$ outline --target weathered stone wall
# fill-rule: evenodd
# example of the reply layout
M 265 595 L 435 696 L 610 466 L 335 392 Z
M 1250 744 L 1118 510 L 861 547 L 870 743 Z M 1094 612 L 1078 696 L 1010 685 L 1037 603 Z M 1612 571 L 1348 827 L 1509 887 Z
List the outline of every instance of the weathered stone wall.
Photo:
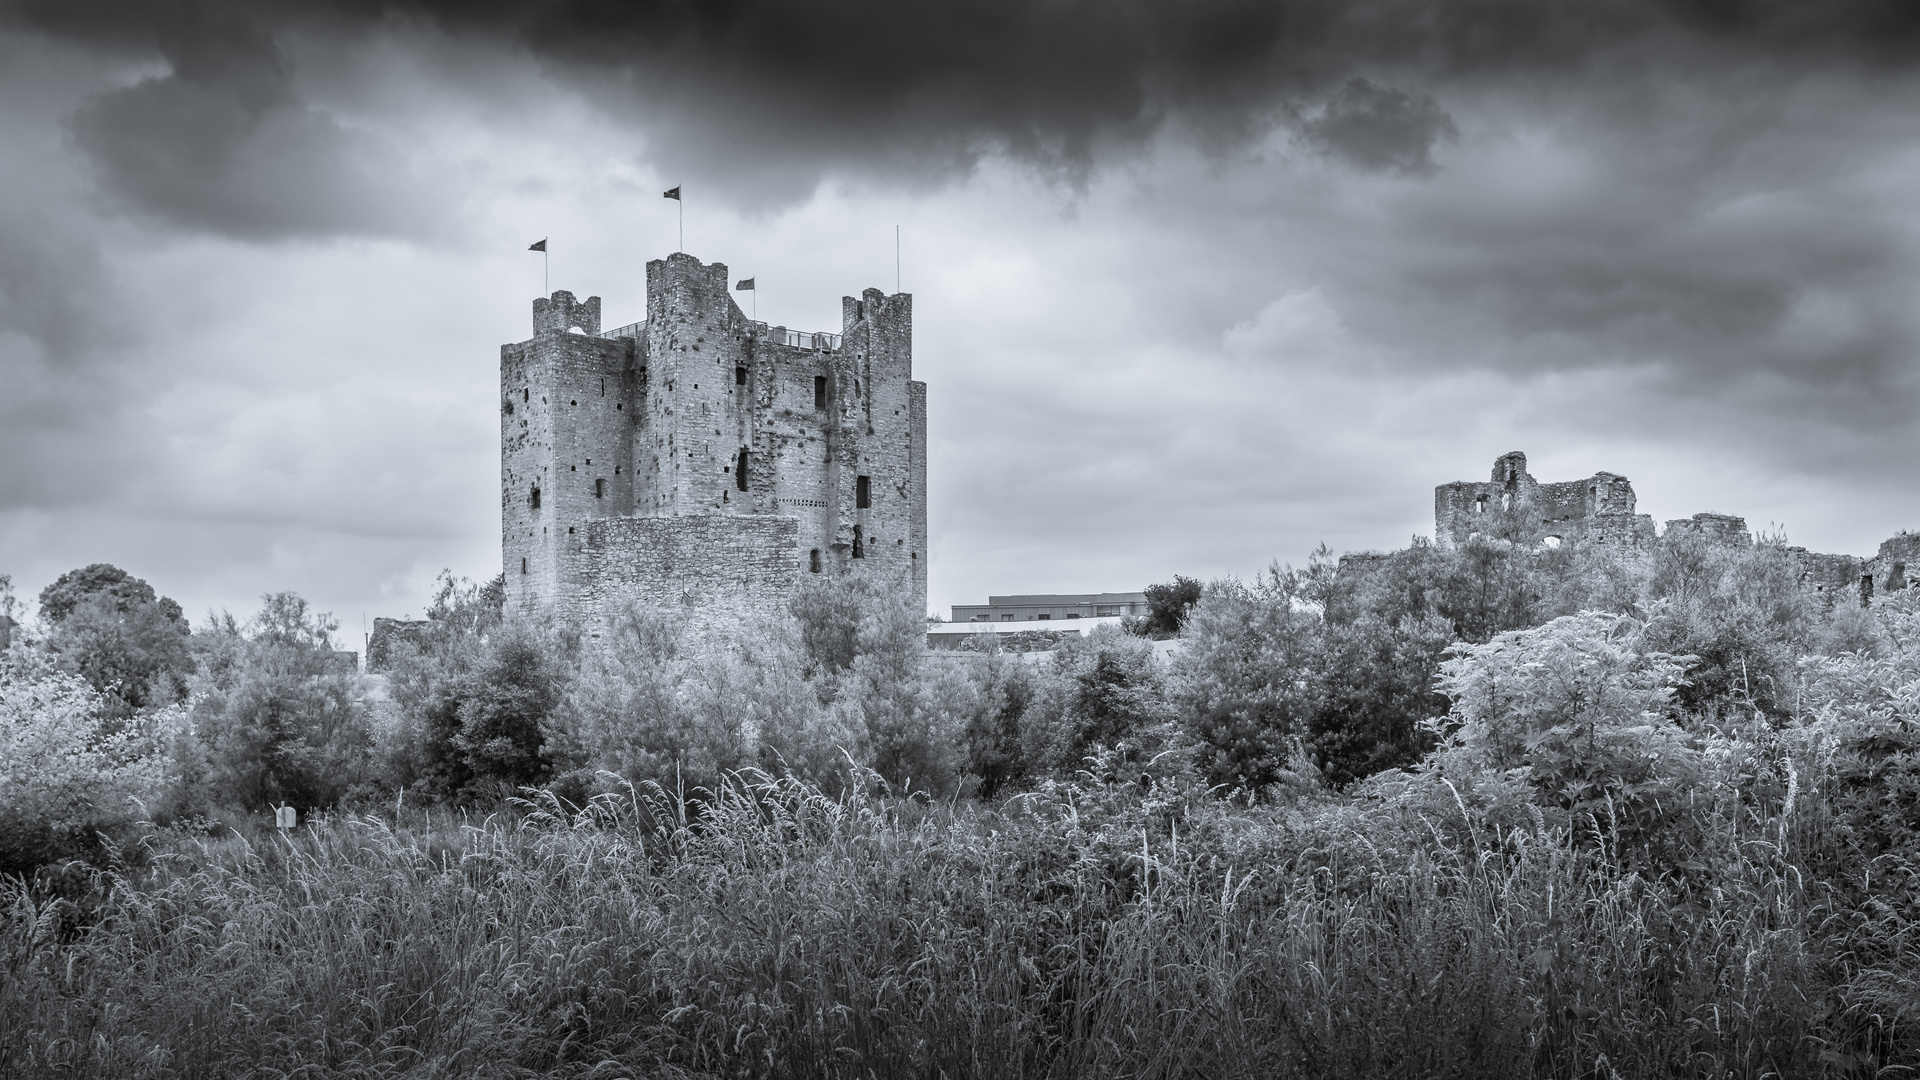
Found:
M 395 650 L 404 643 L 419 648 L 431 623 L 423 620 L 399 620 L 381 617 L 375 619 L 366 647 L 367 672 L 380 673 L 387 671 L 395 658 Z
M 1496 459 L 1489 483 L 1456 482 L 1435 487 L 1435 540 L 1442 545 L 1461 544 L 1476 534 L 1529 533 L 1536 543 L 1557 537 L 1638 549 L 1651 549 L 1657 538 L 1650 516 L 1635 513 L 1635 496 L 1626 477 L 1601 471 L 1585 481 L 1539 485 L 1527 472 L 1525 455 L 1515 451 Z M 1823 592 L 1842 593 L 1870 601 L 1872 596 L 1912 586 L 1920 572 L 1920 534 L 1903 532 L 1882 543 L 1873 558 L 1811 552 L 1799 547 L 1785 548 L 1800 568 L 1802 580 Z M 1743 517 L 1714 513 L 1703 513 L 1666 522 L 1664 539 L 1699 538 L 1715 545 L 1740 548 L 1755 543 Z
M 842 573 L 858 561 L 906 575 L 926 599 L 926 474 L 925 385 L 911 379 L 912 297 L 869 289 L 859 299 L 843 297 L 843 334 L 796 335 L 746 319 L 730 295 L 728 267 L 679 254 L 647 264 L 647 321 L 634 335 L 599 339 L 600 299 L 578 302 L 566 291 L 535 302 L 533 339 L 502 348 L 502 538 L 509 602 L 520 609 L 569 611 L 583 606 L 623 551 L 645 561 L 649 547 L 591 549 L 586 526 L 601 521 L 635 518 L 781 519 L 791 521 L 798 572 Z M 669 577 L 646 576 L 661 603 L 680 601 Z M 689 568 L 687 581 L 704 593 L 716 587 L 704 570 Z
M 710 515 L 669 517 L 633 517 L 592 521 L 585 526 L 584 555 L 558 609 L 563 616 L 596 629 L 634 605 L 689 609 L 704 617 L 741 617 L 776 611 L 784 604 L 804 571 L 799 558 L 797 520 L 771 515 Z
M 1553 538 L 1635 549 L 1650 547 L 1656 536 L 1651 516 L 1636 513 L 1636 497 L 1628 478 L 1603 471 L 1586 480 L 1541 484 L 1527 472 L 1525 453 L 1515 451 L 1496 458 L 1489 482 L 1456 482 L 1435 487 L 1435 538 L 1442 546 L 1464 543 L 1476 534 L 1523 533 L 1513 539 L 1538 543 Z
M 1799 568 L 1802 581 L 1810 585 L 1817 591 L 1825 593 L 1856 593 L 1859 588 L 1865 560 L 1850 555 L 1813 553 L 1802 547 L 1793 546 L 1785 549 Z
M 1874 593 L 1882 594 L 1912 587 L 1920 578 L 1920 535 L 1904 531 L 1881 543 L 1875 556 L 1864 561 L 1859 571 L 1863 579 L 1871 579 Z
M 1668 520 L 1665 525 L 1665 535 L 1670 538 L 1695 537 L 1715 545 L 1733 547 L 1750 547 L 1753 540 L 1743 517 L 1703 512 L 1686 519 Z
M 551 327 L 561 320 L 550 318 L 530 341 L 502 347 L 502 544 L 509 605 L 525 610 L 550 606 L 562 580 L 582 554 L 578 526 L 588 520 L 630 513 L 633 501 L 631 469 L 627 468 L 635 426 L 634 391 L 638 344 L 631 338 L 602 338 Z M 576 311 L 571 293 L 557 292 L 546 309 L 597 324 L 598 298 L 590 299 L 591 312 Z M 543 321 L 536 309 L 536 327 Z

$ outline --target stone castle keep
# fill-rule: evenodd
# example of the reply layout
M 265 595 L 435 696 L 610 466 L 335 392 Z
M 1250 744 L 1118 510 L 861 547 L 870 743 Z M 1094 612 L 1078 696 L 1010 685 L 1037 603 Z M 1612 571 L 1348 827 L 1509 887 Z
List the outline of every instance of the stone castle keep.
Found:
M 841 573 L 857 561 L 910 578 L 924 609 L 927 583 L 926 384 L 912 379 L 912 297 L 871 289 L 843 300 L 840 333 L 800 333 L 746 319 L 729 292 L 728 267 L 678 253 L 647 264 L 646 320 L 602 332 L 600 297 L 579 301 L 567 290 L 533 302 L 533 338 L 501 347 L 501 469 L 503 562 L 509 607 L 594 626 L 633 604 L 691 609 L 697 618 L 729 618 L 778 609 L 806 573 Z
M 1511 452 L 1496 459 L 1489 482 L 1458 481 L 1435 487 L 1435 539 L 1442 547 L 1463 544 L 1483 533 L 1552 547 L 1570 541 L 1636 550 L 1650 549 L 1659 538 L 1697 537 L 1715 545 L 1748 546 L 1754 542 L 1742 517 L 1707 512 L 1666 522 L 1664 533 L 1657 533 L 1652 517 L 1636 512 L 1636 498 L 1628 478 L 1603 471 L 1583 480 L 1542 484 L 1528 473 L 1525 453 Z M 1909 587 L 1907 564 L 1920 556 L 1920 534 L 1902 533 L 1884 541 L 1872 557 L 1815 553 L 1799 546 L 1784 549 L 1798 562 L 1803 579 L 1822 590 L 1857 589 L 1863 601 L 1877 593 Z

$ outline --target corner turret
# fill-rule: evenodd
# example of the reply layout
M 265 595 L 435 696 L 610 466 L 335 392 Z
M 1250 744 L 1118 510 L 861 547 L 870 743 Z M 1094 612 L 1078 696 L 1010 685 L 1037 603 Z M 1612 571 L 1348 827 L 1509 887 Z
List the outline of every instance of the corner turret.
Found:
M 533 329 L 535 334 L 550 332 L 565 332 L 577 328 L 590 337 L 600 334 L 601 318 L 601 297 L 593 296 L 580 303 L 570 291 L 560 290 L 552 293 L 551 298 L 536 298 L 533 302 Z

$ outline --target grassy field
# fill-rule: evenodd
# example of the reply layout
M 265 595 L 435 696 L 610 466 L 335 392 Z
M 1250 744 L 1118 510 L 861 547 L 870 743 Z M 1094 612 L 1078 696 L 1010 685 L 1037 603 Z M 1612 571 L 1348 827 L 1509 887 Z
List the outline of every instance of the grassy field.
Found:
M 605 798 L 583 815 L 527 803 L 485 820 L 339 817 L 250 842 L 155 836 L 143 865 L 39 901 L 13 890 L 0 932 L 0 1073 L 12 1077 L 444 1076 L 1097 1077 L 1871 1076 L 1917 1044 L 1894 1026 L 1903 973 L 1872 963 L 1873 911 L 1831 903 L 1800 869 L 1795 836 L 1756 813 L 1726 813 L 1692 865 L 1651 878 L 1576 845 L 1541 821 L 1498 824 L 1463 798 L 1455 810 L 1414 796 L 1302 800 L 1289 807 L 1243 807 L 1195 792 L 1125 783 L 1054 786 L 996 807 L 826 796 L 802 784 L 761 779 L 737 785 L 691 820 L 687 803 L 658 791 Z

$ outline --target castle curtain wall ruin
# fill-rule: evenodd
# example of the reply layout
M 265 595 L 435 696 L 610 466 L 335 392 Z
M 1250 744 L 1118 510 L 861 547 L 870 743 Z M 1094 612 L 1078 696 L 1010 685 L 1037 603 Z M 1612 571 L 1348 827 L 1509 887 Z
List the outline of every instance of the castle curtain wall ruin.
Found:
M 1464 544 L 1479 536 L 1498 537 L 1521 543 L 1555 545 L 1569 540 L 1634 550 L 1650 550 L 1657 541 L 1692 540 L 1718 546 L 1745 547 L 1755 543 L 1744 517 L 1709 512 L 1667 521 L 1663 533 L 1657 532 L 1650 516 L 1636 513 L 1636 498 L 1628 478 L 1603 471 L 1586 480 L 1541 484 L 1528 473 L 1525 453 L 1511 452 L 1496 459 L 1488 482 L 1459 481 L 1435 487 L 1435 541 L 1443 546 Z M 1862 599 L 1912 586 L 1920 565 L 1920 535 L 1903 532 L 1883 542 L 1872 558 L 1811 552 L 1802 546 L 1783 548 L 1799 566 L 1802 579 L 1822 591 L 1857 592 Z
M 1635 549 L 1650 546 L 1657 534 L 1651 516 L 1636 513 L 1636 497 L 1628 478 L 1602 471 L 1585 480 L 1540 484 L 1527 470 L 1525 453 L 1513 452 L 1496 459 L 1489 482 L 1459 481 L 1435 488 L 1435 538 L 1442 545 L 1461 544 L 1476 535 L 1495 533 L 1494 523 L 1520 526 L 1532 542 L 1574 540 Z
M 911 580 L 924 606 L 927 580 L 925 384 L 912 379 L 912 297 L 871 289 L 843 300 L 841 333 L 799 333 L 746 319 L 729 293 L 728 267 L 679 254 L 647 264 L 646 321 L 601 333 L 599 297 L 580 302 L 565 290 L 534 302 L 534 338 L 501 347 L 503 559 L 509 606 L 584 622 L 601 620 L 634 603 L 689 608 L 709 618 L 776 610 L 806 573 L 841 573 L 858 563 Z

